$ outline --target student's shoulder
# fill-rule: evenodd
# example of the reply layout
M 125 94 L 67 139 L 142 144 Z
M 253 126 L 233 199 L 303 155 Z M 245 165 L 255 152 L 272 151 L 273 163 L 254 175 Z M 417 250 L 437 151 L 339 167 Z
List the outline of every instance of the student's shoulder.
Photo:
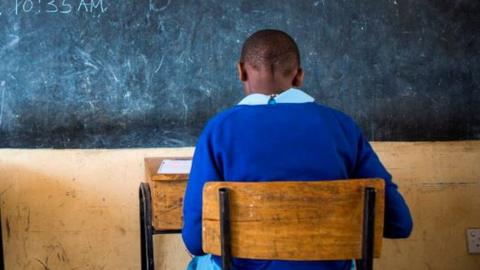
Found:
M 337 109 L 319 103 L 315 103 L 315 107 L 320 111 L 323 113 L 329 114 L 330 116 L 334 117 L 340 121 L 345 122 L 354 122 L 354 121 L 350 116 L 343 112 Z
M 222 111 L 218 113 L 210 119 L 207 123 L 205 130 L 211 130 L 223 125 L 230 118 L 241 111 L 242 110 L 242 106 L 235 106 L 230 108 L 229 108 Z
M 318 103 L 314 103 L 316 104 L 316 108 L 322 112 L 324 114 L 326 114 L 333 118 L 338 124 L 347 129 L 356 131 L 358 130 L 358 126 L 354 119 L 352 117 L 345 113 L 337 109 L 324 105 Z

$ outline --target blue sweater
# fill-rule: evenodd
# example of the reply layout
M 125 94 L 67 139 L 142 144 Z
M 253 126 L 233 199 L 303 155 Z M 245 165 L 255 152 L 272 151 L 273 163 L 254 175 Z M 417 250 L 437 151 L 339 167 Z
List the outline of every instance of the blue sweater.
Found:
M 391 175 L 386 170 L 357 126 L 351 118 L 338 111 L 315 103 L 310 102 L 298 104 L 285 103 L 273 105 L 260 105 L 256 106 L 238 105 L 217 115 L 208 123 L 196 145 L 192 168 L 186 190 L 184 201 L 184 224 L 182 236 L 188 250 L 195 255 L 202 255 L 202 226 L 201 222 L 202 202 L 202 188 L 207 181 L 240 181 L 305 180 L 361 178 L 379 177 L 386 180 L 384 237 L 393 238 L 404 238 L 410 235 L 412 228 L 412 221 L 407 205 L 391 179 Z M 234 259 L 234 269 L 260 269 L 264 270 L 303 269 L 329 270 L 350 269 L 351 261 L 305 262 L 248 260 L 244 259 Z M 216 256 L 215 261 L 220 265 L 220 259 Z

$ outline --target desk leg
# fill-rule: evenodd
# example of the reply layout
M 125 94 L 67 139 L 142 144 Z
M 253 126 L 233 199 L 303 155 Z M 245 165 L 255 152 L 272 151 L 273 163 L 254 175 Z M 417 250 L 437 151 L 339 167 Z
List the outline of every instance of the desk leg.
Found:
M 153 238 L 152 217 L 151 198 L 151 194 L 150 189 L 147 183 L 141 183 L 139 189 L 140 223 L 141 254 L 141 264 L 142 270 L 154 270 L 153 245 Z

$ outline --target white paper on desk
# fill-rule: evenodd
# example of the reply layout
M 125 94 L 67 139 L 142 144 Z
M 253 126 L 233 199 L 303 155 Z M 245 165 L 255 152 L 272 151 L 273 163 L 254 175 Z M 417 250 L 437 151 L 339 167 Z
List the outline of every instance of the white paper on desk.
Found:
M 157 172 L 159 174 L 189 174 L 192 166 L 192 160 L 177 160 L 165 159 L 167 160 L 163 160 Z

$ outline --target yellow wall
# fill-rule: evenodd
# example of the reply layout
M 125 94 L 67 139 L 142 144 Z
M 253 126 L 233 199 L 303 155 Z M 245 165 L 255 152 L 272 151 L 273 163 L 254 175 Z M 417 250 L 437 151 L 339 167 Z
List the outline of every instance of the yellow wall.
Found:
M 177 149 L 82 150 L 0 150 L 0 197 L 7 269 L 73 269 L 77 270 L 114 269 L 139 269 L 138 184 L 144 179 L 143 158 L 149 156 L 191 156 L 193 148 Z M 423 143 L 372 143 L 375 149 L 394 177 L 411 208 L 415 225 L 413 236 L 407 240 L 385 241 L 381 260 L 376 261 L 378 269 L 449 269 L 480 270 L 480 255 L 467 255 L 464 230 L 469 227 L 480 227 L 480 141 L 465 142 Z M 155 236 L 156 269 L 184 269 L 188 259 L 179 235 Z

